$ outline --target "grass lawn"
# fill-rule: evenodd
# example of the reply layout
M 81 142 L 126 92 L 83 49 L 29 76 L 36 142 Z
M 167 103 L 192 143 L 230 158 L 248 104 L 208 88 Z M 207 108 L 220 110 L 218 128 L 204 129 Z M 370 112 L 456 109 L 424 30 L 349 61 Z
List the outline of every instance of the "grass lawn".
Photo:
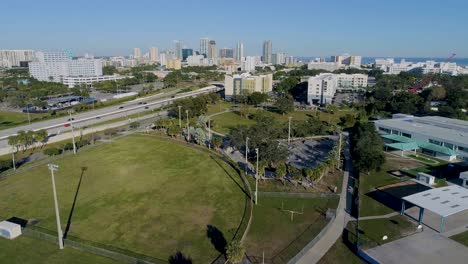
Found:
M 13 240 L 9 240 L 0 238 L 0 259 L 7 261 L 4 263 L 17 264 L 60 264 L 64 263 L 71 264 L 91 263 L 96 264 L 104 264 L 121 263 L 111 259 L 84 252 L 67 247 L 62 250 L 59 250 L 57 245 L 52 243 L 28 237 L 24 235 Z
M 468 247 L 468 231 L 466 231 L 464 232 L 459 234 L 451 237 L 450 238 Z
M 360 209 L 359 213 L 361 217 L 365 216 L 384 215 L 393 212 L 393 210 L 385 205 L 366 195 L 366 193 L 372 192 L 374 187 L 390 184 L 396 183 L 400 181 L 400 178 L 394 177 L 387 173 L 388 170 L 398 169 L 398 165 L 396 162 L 388 161 L 383 165 L 383 168 L 379 171 L 372 171 L 369 175 L 365 174 L 360 174 Z
M 240 223 L 243 216 L 246 197 L 237 185 L 242 186 L 239 176 L 227 165 L 212 157 L 207 153 L 177 143 L 158 140 L 147 136 L 138 135 L 127 137 L 99 147 L 79 152 L 76 157 L 66 157 L 58 161 L 59 169 L 56 173 L 56 182 L 61 216 L 62 228 L 65 230 L 76 192 L 77 199 L 71 220 L 69 235 L 117 247 L 164 260 L 179 250 L 198 263 L 207 263 L 219 254 L 207 236 L 207 226 L 211 225 L 217 228 L 228 242 L 232 238 Z M 5 179 L 0 182 L 0 209 L 1 215 L 8 218 L 14 216 L 26 219 L 39 219 L 39 226 L 51 230 L 55 230 L 55 218 L 51 188 L 50 174 L 45 165 Z M 79 191 L 76 190 L 81 176 L 83 175 Z M 83 167 L 87 168 L 82 174 Z
M 417 155 L 412 154 L 407 156 L 422 162 L 425 163 L 435 165 L 440 163 L 436 160 L 419 154 Z
M 212 120 L 214 121 L 213 126 L 213 130 L 220 133 L 225 134 L 229 134 L 232 128 L 233 128 L 239 125 L 251 125 L 255 124 L 255 121 L 244 117 L 241 117 L 238 113 L 232 112 L 227 112 L 213 117 Z
M 287 198 L 265 197 L 260 196 L 258 201 L 259 203 L 254 209 L 253 222 L 245 243 L 248 255 L 255 259 L 260 260 L 264 251 L 267 263 L 286 263 L 293 257 L 311 240 L 320 232 L 327 223 L 323 214 L 329 208 L 337 208 L 338 198 L 315 198 L 311 199 L 295 198 Z M 292 222 L 291 219 L 291 214 L 282 210 L 282 202 L 285 210 L 302 211 L 302 206 L 304 206 L 303 214 L 295 214 Z
M 358 256 L 354 254 L 352 250 L 348 248 L 341 238 L 339 238 L 326 254 L 319 260 L 318 264 L 358 264 L 365 263 L 365 262 L 361 260 Z
M 14 112 L 0 111 L 0 129 L 4 129 L 18 125 L 27 123 L 28 121 L 28 117 L 27 113 L 18 112 Z M 42 117 L 47 116 L 49 115 L 47 114 L 41 114 L 35 113 L 37 114 L 30 113 L 31 122 L 42 120 Z
M 416 231 L 416 224 L 409 221 L 406 217 L 399 215 L 386 219 L 365 220 L 359 221 L 359 229 L 361 232 L 360 241 L 363 248 L 368 248 L 393 241 L 403 237 Z M 389 237 L 387 240 L 381 240 L 385 236 Z

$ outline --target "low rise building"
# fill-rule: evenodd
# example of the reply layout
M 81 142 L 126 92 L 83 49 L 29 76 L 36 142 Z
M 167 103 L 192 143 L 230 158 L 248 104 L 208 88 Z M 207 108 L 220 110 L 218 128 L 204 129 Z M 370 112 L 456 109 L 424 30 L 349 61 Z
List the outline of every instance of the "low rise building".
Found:
M 332 72 L 343 67 L 341 64 L 334 62 L 309 62 L 307 66 L 308 69 L 311 70 L 323 70 Z
M 99 76 L 69 76 L 63 77 L 63 84 L 67 85 L 70 89 L 78 85 L 91 85 L 94 83 L 98 82 L 111 81 L 115 81 L 127 78 L 131 78 L 127 76 L 115 75 L 103 75 Z
M 322 73 L 318 75 L 308 78 L 308 84 L 307 103 L 315 105 L 323 105 L 332 103 L 333 99 L 337 90 L 354 90 L 361 89 L 367 87 L 368 83 L 368 76 L 364 74 L 344 74 Z
M 168 59 L 167 62 L 166 67 L 167 69 L 180 70 L 181 68 L 181 61 L 178 59 Z
M 401 151 L 402 155 L 406 151 L 419 152 L 442 159 L 452 161 L 456 159 L 468 161 L 468 121 L 453 119 L 437 116 L 416 117 L 411 115 L 399 114 L 395 114 L 392 119 L 379 120 L 375 121 L 375 125 L 385 142 L 385 146 L 389 150 Z
M 272 91 L 273 79 L 273 74 L 257 75 L 252 75 L 249 73 L 245 73 L 241 74 L 234 74 L 236 75 L 226 74 L 225 77 L 225 98 L 230 101 L 233 96 L 244 95 L 248 95 L 254 92 L 268 93 Z

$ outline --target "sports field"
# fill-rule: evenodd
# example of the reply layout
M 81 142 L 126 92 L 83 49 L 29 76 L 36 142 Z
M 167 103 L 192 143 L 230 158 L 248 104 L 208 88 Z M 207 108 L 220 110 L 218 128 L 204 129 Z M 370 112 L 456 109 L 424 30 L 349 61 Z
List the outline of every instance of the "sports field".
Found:
M 68 157 L 56 162 L 60 167 L 56 174 L 56 182 L 63 230 L 67 230 L 67 222 L 70 222 L 68 235 L 104 244 L 167 261 L 170 256 L 179 250 L 197 263 L 208 263 L 219 254 L 212 243 L 213 230 L 215 235 L 230 241 L 240 224 L 244 213 L 246 197 L 239 186 L 243 186 L 239 177 L 231 167 L 208 153 L 173 142 L 163 141 L 145 135 L 135 135 L 126 137 L 106 145 L 80 152 L 76 157 Z M 46 166 L 41 166 L 0 181 L 0 215 L 7 218 L 14 217 L 39 220 L 38 226 L 51 230 L 56 230 L 50 174 Z M 206 232 L 209 224 L 211 232 Z M 32 247 L 23 250 L 34 250 Z M 76 201 L 73 209 L 75 194 Z

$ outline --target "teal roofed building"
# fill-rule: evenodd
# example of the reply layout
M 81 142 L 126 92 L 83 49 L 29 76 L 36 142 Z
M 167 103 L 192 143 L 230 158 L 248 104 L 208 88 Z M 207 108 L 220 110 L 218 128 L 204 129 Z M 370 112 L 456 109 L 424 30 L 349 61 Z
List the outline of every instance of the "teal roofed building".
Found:
M 418 152 L 449 161 L 459 160 L 468 161 L 468 121 L 459 120 L 436 116 L 418 117 L 401 114 L 395 114 L 392 119 L 379 120 L 375 121 L 375 125 L 384 140 L 387 149 L 399 150 L 402 154 L 407 151 Z

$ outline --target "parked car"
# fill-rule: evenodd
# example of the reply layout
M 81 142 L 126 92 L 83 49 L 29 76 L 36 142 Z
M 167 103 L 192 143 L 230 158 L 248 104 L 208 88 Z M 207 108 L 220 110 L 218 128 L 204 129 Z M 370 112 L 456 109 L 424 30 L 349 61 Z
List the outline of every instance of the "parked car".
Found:
M 125 106 L 120 106 L 119 109 L 123 109 L 124 107 Z

